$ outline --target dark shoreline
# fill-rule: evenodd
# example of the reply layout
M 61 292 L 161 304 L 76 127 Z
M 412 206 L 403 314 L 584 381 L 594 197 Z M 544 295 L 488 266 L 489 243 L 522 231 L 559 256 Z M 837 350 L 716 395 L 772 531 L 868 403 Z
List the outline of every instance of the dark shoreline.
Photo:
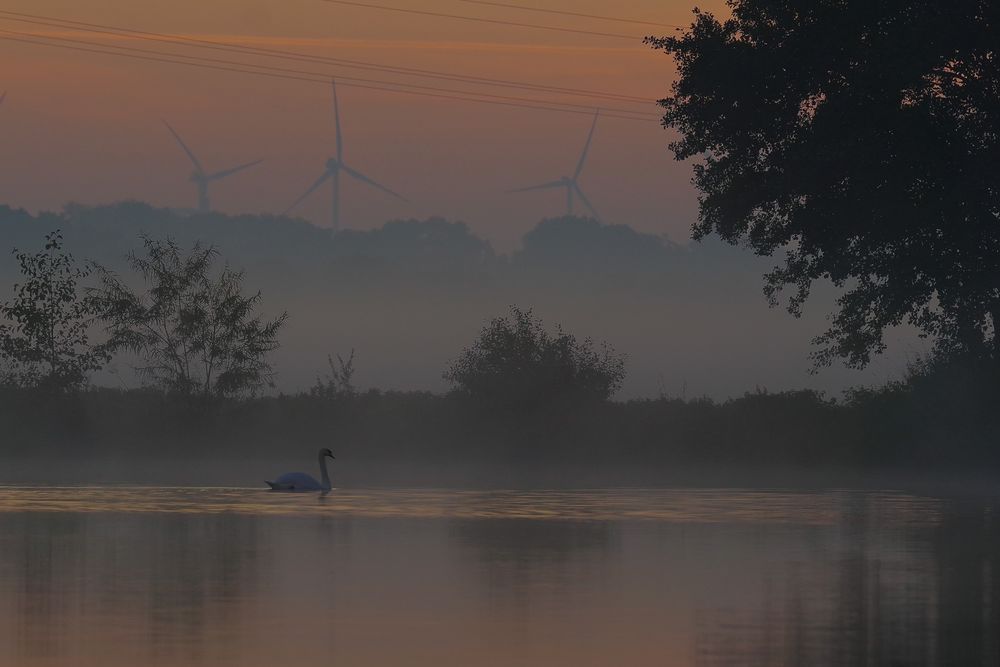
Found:
M 335 477 L 348 486 L 545 487 L 685 486 L 812 488 L 821 487 L 922 487 L 970 485 L 989 488 L 1000 475 L 1000 410 L 993 365 L 973 371 L 957 366 L 877 388 L 856 390 L 838 401 L 815 391 L 755 392 L 724 401 L 664 397 L 623 402 L 551 402 L 502 407 L 459 394 L 384 391 L 304 393 L 271 397 L 200 401 L 147 390 L 90 389 L 76 394 L 46 395 L 36 391 L 0 388 L 0 483 L 41 481 L 170 483 L 251 486 L 275 474 L 295 470 L 314 472 L 318 448 L 330 447 L 337 456 Z

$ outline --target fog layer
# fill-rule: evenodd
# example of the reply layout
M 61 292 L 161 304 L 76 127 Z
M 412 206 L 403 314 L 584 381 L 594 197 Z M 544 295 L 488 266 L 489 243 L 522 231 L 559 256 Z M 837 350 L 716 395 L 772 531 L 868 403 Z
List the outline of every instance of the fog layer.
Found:
M 40 249 L 45 234 L 61 228 L 68 250 L 79 260 L 94 261 L 125 274 L 127 254 L 141 245 L 141 235 L 174 239 L 184 247 L 199 242 L 216 245 L 227 262 L 246 271 L 246 287 L 263 292 L 265 312 L 289 311 L 290 318 L 281 335 L 282 348 L 273 356 L 278 390 L 290 392 L 310 387 L 324 370 L 328 354 L 357 352 L 357 383 L 362 388 L 446 390 L 441 373 L 490 318 L 502 314 L 511 303 L 534 310 L 549 326 L 558 324 L 579 336 L 605 340 L 628 357 L 627 377 L 619 398 L 664 395 L 729 397 L 757 388 L 779 390 L 809 387 L 835 393 L 850 385 L 881 383 L 902 373 L 906 360 L 921 349 L 897 335 L 893 350 L 862 373 L 835 367 L 810 377 L 810 340 L 825 329 L 825 313 L 832 304 L 832 290 L 814 300 L 803 317 L 795 320 L 780 308 L 769 308 L 761 290 L 761 276 L 775 261 L 714 241 L 680 243 L 634 231 L 626 225 L 607 225 L 578 217 L 541 221 L 511 254 L 501 254 L 462 224 L 438 219 L 389 222 L 375 231 L 344 231 L 335 235 L 302 220 L 268 216 L 234 216 L 177 212 L 132 202 L 103 207 L 67 206 L 62 213 L 33 214 L 0 207 L 0 237 L 8 248 Z M 126 360 L 96 378 L 98 383 L 135 388 L 139 384 Z M 7 288 L 19 278 L 12 255 L 0 257 L 0 276 Z

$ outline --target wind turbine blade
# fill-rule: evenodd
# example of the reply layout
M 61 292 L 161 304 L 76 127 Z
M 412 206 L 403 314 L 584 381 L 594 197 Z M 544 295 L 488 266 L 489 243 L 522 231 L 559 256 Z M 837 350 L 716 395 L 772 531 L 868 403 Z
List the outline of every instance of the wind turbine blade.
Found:
M 2 105 L 7 95 L 7 91 L 3 91 L 0 95 L 0 105 Z
M 404 202 L 408 201 L 407 199 L 388 188 L 378 183 L 372 179 L 346 165 L 341 164 L 341 168 L 348 174 L 356 179 L 366 183 Z
M 326 170 L 319 179 L 318 179 L 283 213 L 287 215 L 291 211 L 316 190 L 332 176 L 332 172 L 330 170 Z
M 507 194 L 517 193 L 545 189 L 551 189 L 561 187 L 565 187 L 566 183 L 563 181 L 551 181 L 543 184 L 516 189 L 506 191 Z
M 247 163 L 225 170 L 217 172 L 206 177 L 208 181 L 213 181 L 222 179 L 263 162 L 263 158 L 255 161 Z
M 163 120 L 163 123 L 174 137 L 183 150 L 188 156 L 195 167 L 200 173 L 204 173 L 204 169 L 198 159 L 183 141 L 178 133 L 171 127 L 167 121 Z
M 595 113 L 591 129 L 584 148 L 574 173 L 573 179 L 576 180 L 582 172 L 591 145 L 599 115 L 599 108 Z
M 575 192 L 580 199 L 584 204 L 591 212 L 596 220 L 600 221 L 601 220 L 600 216 L 596 210 L 590 202 L 576 183 L 574 183 L 572 187 Z
M 336 154 L 338 162 L 342 162 L 343 152 L 343 147 L 338 98 L 335 79 L 331 79 L 333 94 L 335 118 L 336 136 Z

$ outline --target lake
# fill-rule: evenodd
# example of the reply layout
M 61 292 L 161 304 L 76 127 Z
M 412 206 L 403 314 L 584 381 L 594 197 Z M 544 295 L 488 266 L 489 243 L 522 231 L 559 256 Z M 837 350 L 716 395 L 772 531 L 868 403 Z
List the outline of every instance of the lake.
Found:
M 337 490 L 326 496 L 271 494 L 260 489 L 129 487 L 5 487 L 0 487 L 0 665 L 80 667 L 315 664 L 346 666 L 455 666 L 962 665 L 1000 665 L 1000 532 L 996 497 L 938 497 L 886 491 L 616 490 L 571 491 Z

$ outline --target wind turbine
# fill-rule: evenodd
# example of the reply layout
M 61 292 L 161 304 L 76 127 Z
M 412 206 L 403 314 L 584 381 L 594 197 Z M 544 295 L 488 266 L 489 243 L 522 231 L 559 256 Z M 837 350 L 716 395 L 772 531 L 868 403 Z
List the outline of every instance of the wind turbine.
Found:
M 332 179 L 332 213 L 331 218 L 333 231 L 340 231 L 340 192 L 341 172 L 384 192 L 401 201 L 409 201 L 400 195 L 346 164 L 343 159 L 343 145 L 336 82 L 332 80 L 336 136 L 336 156 L 328 159 L 323 174 L 284 212 L 287 214 L 327 181 Z
M 220 180 L 260 163 L 262 159 L 247 163 L 229 169 L 207 174 L 199 160 L 183 141 L 178 133 L 164 120 L 164 124 L 195 167 L 189 179 L 196 185 L 198 192 L 198 211 L 207 213 L 210 209 L 208 192 L 210 183 Z
M 541 184 L 508 191 L 508 194 L 537 190 L 565 188 L 567 199 L 567 215 L 573 216 L 574 212 L 574 195 L 578 197 L 595 218 L 600 219 L 598 214 L 579 186 L 578 179 L 584 167 L 594 134 L 599 115 L 599 108 L 595 113 L 591 129 L 582 153 L 578 162 L 573 176 L 564 176 L 556 180 Z
M 7 91 L 3 91 L 0 95 L 0 105 L 2 105 L 7 95 Z

